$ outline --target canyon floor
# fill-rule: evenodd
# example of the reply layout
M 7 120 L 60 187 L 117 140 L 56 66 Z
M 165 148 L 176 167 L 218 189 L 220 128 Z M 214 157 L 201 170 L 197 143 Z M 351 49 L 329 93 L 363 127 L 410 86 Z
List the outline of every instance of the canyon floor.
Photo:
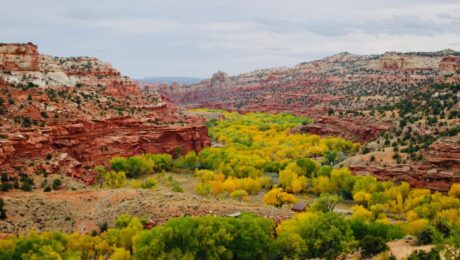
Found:
M 110 227 L 115 221 L 116 217 L 122 214 L 128 214 L 143 217 L 148 225 L 153 226 L 166 222 L 169 218 L 189 215 L 198 216 L 211 214 L 224 216 L 244 212 L 250 212 L 278 221 L 291 217 L 294 213 L 287 205 L 281 208 L 266 205 L 262 204 L 262 192 L 243 201 L 227 198 L 203 197 L 196 194 L 193 189 L 197 181 L 192 172 L 167 173 L 162 176 L 156 176 L 159 181 L 157 187 L 153 189 L 138 189 L 127 187 L 116 189 L 99 188 L 95 186 L 87 186 L 69 177 L 63 177 L 63 188 L 57 191 L 45 192 L 41 189 L 37 189 L 31 192 L 25 192 L 18 190 L 0 193 L 5 202 L 8 218 L 0 221 L 0 232 L 5 234 L 18 233 L 27 233 L 34 229 L 38 231 L 55 231 L 87 233 L 100 230 L 100 225 L 107 223 Z M 346 214 L 351 214 L 351 204 L 345 202 L 338 205 L 334 211 Z M 169 176 L 180 183 L 184 192 L 173 192 L 168 181 Z M 315 198 L 304 195 L 298 195 L 300 201 L 312 202 Z M 39 179 L 34 179 L 38 183 Z
M 239 201 L 228 198 L 209 198 L 196 195 L 193 190 L 196 180 L 192 173 L 167 173 L 166 176 L 171 176 L 182 185 L 184 192 L 173 192 L 167 183 L 166 179 L 160 180 L 156 189 L 136 189 L 127 187 L 118 189 L 101 189 L 95 186 L 85 186 L 69 178 L 63 178 L 63 190 L 48 192 L 37 189 L 32 192 L 24 192 L 18 190 L 2 193 L 9 219 L 0 221 L 0 232 L 7 233 L 25 233 L 35 229 L 39 231 L 52 231 L 57 230 L 68 232 L 90 233 L 94 230 L 99 231 L 99 225 L 106 222 L 110 226 L 120 214 L 129 214 L 139 216 L 145 219 L 150 226 L 162 223 L 173 217 L 188 215 L 205 215 L 209 214 L 226 215 L 242 212 L 251 212 L 277 220 L 286 219 L 293 214 L 289 207 L 279 208 L 264 205 L 261 201 L 261 195 L 252 196 L 246 201 Z

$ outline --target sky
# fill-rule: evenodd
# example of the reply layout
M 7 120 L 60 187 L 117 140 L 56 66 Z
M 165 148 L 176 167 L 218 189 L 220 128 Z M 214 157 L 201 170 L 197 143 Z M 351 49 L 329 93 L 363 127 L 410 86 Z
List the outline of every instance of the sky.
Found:
M 154 76 L 183 76 L 207 78 L 217 71 L 222 70 L 232 75 L 257 69 L 289 66 L 346 51 L 356 54 L 378 54 L 387 51 L 432 51 L 450 48 L 460 51 L 460 0 L 243 0 L 141 0 L 0 0 L 0 42 L 32 42 L 38 45 L 41 53 L 59 56 L 94 56 L 111 63 L 125 75 L 135 78 Z

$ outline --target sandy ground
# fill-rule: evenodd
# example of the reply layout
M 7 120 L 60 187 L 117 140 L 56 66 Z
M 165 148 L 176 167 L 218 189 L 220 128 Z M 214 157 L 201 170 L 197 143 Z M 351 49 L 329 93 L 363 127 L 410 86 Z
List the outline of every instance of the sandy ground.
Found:
M 137 189 L 128 187 L 119 189 L 100 189 L 96 187 L 88 187 L 84 190 L 69 190 L 54 191 L 46 193 L 39 189 L 29 192 L 15 190 L 0 194 L 4 200 L 8 218 L 0 222 L 0 233 L 25 233 L 34 229 L 40 231 L 52 231 L 57 230 L 68 232 L 90 233 L 94 230 L 99 230 L 99 225 L 106 222 L 112 225 L 119 214 L 129 214 L 142 217 L 154 225 L 162 223 L 173 217 L 189 215 L 226 215 L 238 212 L 251 212 L 277 220 L 286 219 L 293 214 L 288 206 L 279 209 L 271 206 L 263 205 L 260 199 L 261 195 L 250 197 L 248 201 L 241 202 L 227 198 L 200 197 L 192 191 L 196 181 L 192 174 L 169 174 L 182 185 L 184 192 L 172 192 L 167 180 L 160 181 L 158 188 L 153 190 Z
M 418 246 L 415 244 L 416 238 L 412 237 L 406 237 L 406 238 L 390 242 L 388 244 L 390 251 L 398 260 L 401 259 L 406 259 L 413 252 L 417 250 L 429 251 L 435 246 L 431 245 Z

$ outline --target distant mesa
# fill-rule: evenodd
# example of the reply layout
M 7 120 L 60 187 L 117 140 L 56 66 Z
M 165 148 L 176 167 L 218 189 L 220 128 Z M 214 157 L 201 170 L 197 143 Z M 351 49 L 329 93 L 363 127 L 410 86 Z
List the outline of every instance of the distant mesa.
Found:
M 198 83 L 203 80 L 202 78 L 190 77 L 146 77 L 141 79 L 137 79 L 137 81 L 145 83 L 165 83 L 170 84 L 174 83 L 187 84 L 194 84 Z

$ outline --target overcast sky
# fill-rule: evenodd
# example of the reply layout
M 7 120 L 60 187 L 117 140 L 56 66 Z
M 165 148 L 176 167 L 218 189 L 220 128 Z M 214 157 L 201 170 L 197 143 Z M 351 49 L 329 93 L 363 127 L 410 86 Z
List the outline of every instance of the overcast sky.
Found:
M 289 66 L 344 51 L 360 54 L 374 54 L 391 50 L 400 51 L 429 51 L 449 48 L 460 50 L 460 0 L 244 0 L 167 0 L 161 1 L 109 0 L 0 0 L 0 42 L 33 42 L 38 45 L 41 53 L 63 56 L 94 56 L 111 63 L 126 75 L 137 78 L 148 76 L 183 76 L 210 77 L 213 72 L 220 70 L 233 74 L 263 68 Z

